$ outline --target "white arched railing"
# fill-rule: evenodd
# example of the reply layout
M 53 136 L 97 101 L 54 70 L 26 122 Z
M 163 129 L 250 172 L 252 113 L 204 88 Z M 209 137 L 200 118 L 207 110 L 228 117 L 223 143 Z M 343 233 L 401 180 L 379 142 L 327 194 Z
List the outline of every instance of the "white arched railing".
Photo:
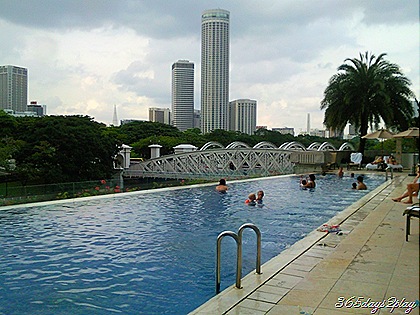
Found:
M 275 149 L 277 148 L 273 143 L 265 141 L 264 141 L 257 143 L 253 148 L 257 149 L 258 148 L 271 148 Z
M 226 149 L 243 148 L 250 148 L 250 146 L 244 143 L 239 141 L 234 141 L 236 142 L 233 142 L 226 146 Z
M 212 147 L 224 148 L 225 147 L 221 144 L 217 142 L 209 141 L 211 142 L 208 142 L 202 146 L 199 150 L 202 151 Z

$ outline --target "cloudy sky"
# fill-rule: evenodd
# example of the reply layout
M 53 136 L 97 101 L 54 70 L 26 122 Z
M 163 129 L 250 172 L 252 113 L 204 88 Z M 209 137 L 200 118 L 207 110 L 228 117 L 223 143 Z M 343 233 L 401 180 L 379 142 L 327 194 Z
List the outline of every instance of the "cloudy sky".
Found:
M 311 128 L 321 129 L 324 113 L 320 109 L 320 102 L 329 79 L 346 58 L 358 58 L 360 53 L 368 51 L 376 55 L 387 53 L 386 59 L 399 65 L 411 81 L 414 93 L 419 97 L 419 3 L 414 0 L 259 0 L 199 0 L 143 0 L 0 0 L 0 64 L 27 67 L 29 72 L 29 99 L 47 105 L 47 113 L 53 115 L 87 114 L 98 121 L 110 124 L 112 120 L 114 103 L 117 107 L 118 119 L 148 119 L 148 107 L 171 107 L 171 64 L 180 59 L 187 59 L 195 63 L 195 108 L 200 109 L 200 58 L 201 14 L 205 9 L 222 8 L 230 11 L 230 68 L 230 100 L 241 98 L 255 99 L 258 103 L 257 125 L 265 125 L 269 127 L 294 127 L 296 132 L 306 129 L 306 115 L 311 114 Z

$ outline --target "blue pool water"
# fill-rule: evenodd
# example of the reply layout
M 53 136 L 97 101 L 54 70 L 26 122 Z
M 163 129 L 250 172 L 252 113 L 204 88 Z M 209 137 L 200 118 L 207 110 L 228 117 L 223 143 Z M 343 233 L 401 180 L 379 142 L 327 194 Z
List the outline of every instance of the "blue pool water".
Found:
M 226 230 L 236 231 L 244 223 L 255 223 L 262 231 L 262 261 L 266 262 L 347 207 L 368 192 L 351 190 L 351 184 L 355 180 L 348 178 L 338 179 L 334 174 L 317 181 L 317 188 L 312 191 L 299 189 L 299 178 L 294 176 L 230 184 L 230 191 L 226 194 L 220 194 L 214 191 L 214 186 L 137 194 L 127 194 L 112 198 L 0 211 L 0 314 L 187 314 L 213 296 L 215 292 L 215 247 L 218 234 Z M 222 289 L 235 283 L 235 245 L 232 239 L 226 238 L 222 244 Z M 243 242 L 243 276 L 255 269 L 256 239 L 254 231 L 245 230 Z M 262 189 L 266 192 L 263 209 L 244 205 L 247 194 Z M 384 182 L 384 177 L 367 175 L 365 181 L 370 191 Z

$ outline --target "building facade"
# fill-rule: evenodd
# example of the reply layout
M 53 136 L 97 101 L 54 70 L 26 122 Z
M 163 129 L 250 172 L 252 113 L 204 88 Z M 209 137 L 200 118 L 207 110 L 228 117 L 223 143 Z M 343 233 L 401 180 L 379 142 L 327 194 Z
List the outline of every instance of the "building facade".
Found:
M 5 109 L 12 110 L 15 112 L 25 112 L 27 107 L 28 101 L 28 70 L 25 68 L 9 65 L 0 66 L 0 109 Z
M 255 100 L 245 99 L 240 99 L 229 102 L 230 114 L 229 112 L 230 120 L 230 130 L 237 131 L 251 135 L 255 134 L 256 126 L 256 121 L 257 103 Z
M 187 60 L 179 60 L 172 65 L 172 124 L 181 131 L 193 128 L 194 124 L 194 63 L 190 62 Z
M 217 9 L 203 11 L 201 25 L 201 129 L 203 133 L 207 133 L 217 129 L 229 130 L 229 31 L 229 20 L 230 14 L 227 10 Z
M 31 112 L 35 112 L 38 117 L 42 117 L 42 116 L 46 115 L 46 105 L 42 105 L 37 103 L 37 101 L 31 101 L 29 105 L 27 105 L 27 111 Z
M 171 124 L 171 113 L 169 108 L 149 108 L 149 121 L 154 122 L 158 122 L 167 124 Z
M 285 135 L 285 134 L 289 134 L 294 136 L 295 134 L 294 128 L 288 127 L 280 127 L 278 128 L 272 128 L 272 131 L 275 131 Z

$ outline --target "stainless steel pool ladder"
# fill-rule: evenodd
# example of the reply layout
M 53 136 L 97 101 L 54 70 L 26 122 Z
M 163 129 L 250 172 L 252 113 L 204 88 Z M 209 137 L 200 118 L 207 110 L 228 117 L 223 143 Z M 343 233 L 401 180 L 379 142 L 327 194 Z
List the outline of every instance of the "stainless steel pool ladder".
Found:
M 237 247 L 237 252 L 236 275 L 236 287 L 240 289 L 241 287 L 242 256 L 242 236 L 243 232 L 246 228 L 250 228 L 256 232 L 257 238 L 257 246 L 256 269 L 256 273 L 261 275 L 261 233 L 257 226 L 251 223 L 247 223 L 242 225 L 239 229 L 237 234 L 231 231 L 225 231 L 219 234 L 217 238 L 217 250 L 216 257 L 217 255 L 216 264 L 216 294 L 220 293 L 221 274 L 220 270 L 221 262 L 221 243 L 222 239 L 226 236 L 230 236 L 236 241 Z

